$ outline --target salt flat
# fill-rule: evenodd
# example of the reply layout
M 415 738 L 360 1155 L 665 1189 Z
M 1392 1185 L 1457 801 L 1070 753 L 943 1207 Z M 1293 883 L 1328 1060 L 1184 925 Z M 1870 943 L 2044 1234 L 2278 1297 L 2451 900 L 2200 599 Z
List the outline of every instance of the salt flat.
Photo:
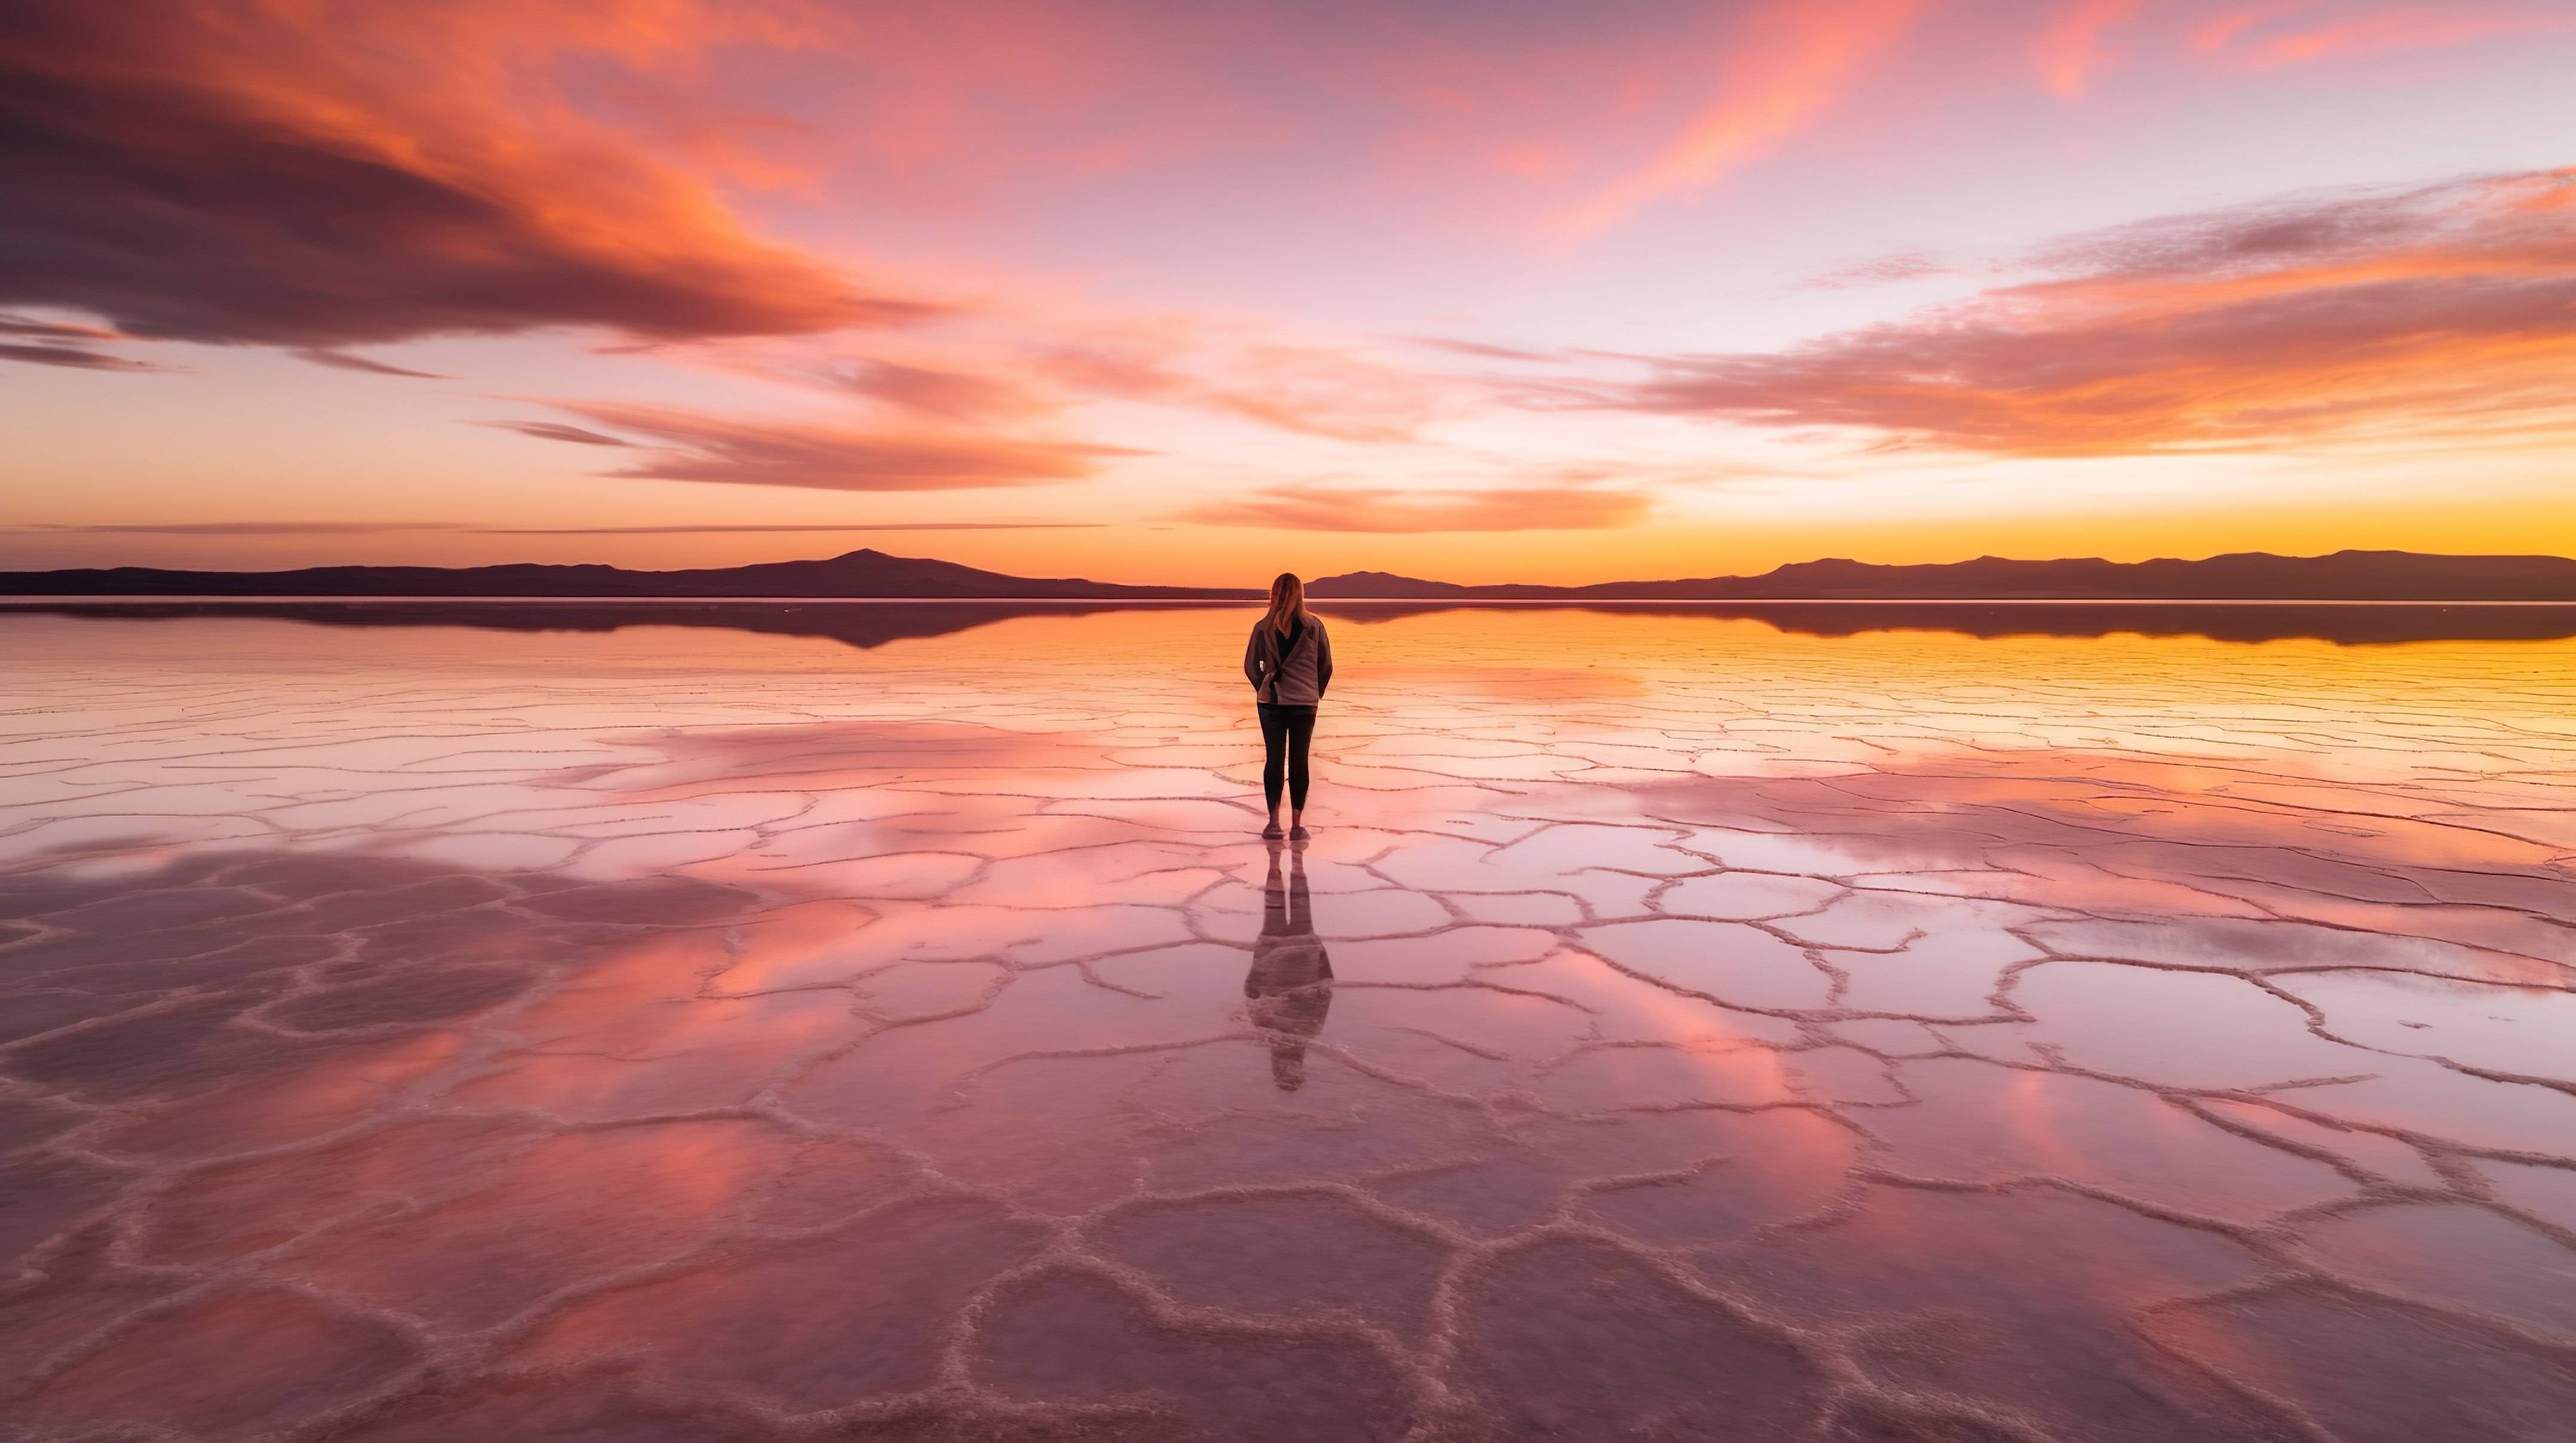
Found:
M 0 1425 L 25 1438 L 332 1438 L 2559 1440 L 2576 1432 L 2576 643 L 1787 632 L 1748 618 L 1565 610 L 1329 610 L 1341 670 L 1318 731 L 1313 843 L 1265 847 L 1238 609 L 1019 612 L 951 607 L 874 645 L 725 627 L 324 626 L 223 612 L 147 621 L 0 612 L 0 1169 Z

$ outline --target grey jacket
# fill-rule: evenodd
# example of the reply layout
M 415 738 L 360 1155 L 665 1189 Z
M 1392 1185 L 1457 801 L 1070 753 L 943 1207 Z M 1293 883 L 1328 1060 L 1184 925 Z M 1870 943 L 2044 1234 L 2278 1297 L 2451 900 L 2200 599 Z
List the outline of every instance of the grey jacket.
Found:
M 1320 619 L 1309 614 L 1294 645 L 1282 652 L 1282 639 L 1265 617 L 1254 625 L 1244 657 L 1244 671 L 1261 702 L 1291 705 L 1313 705 L 1319 703 L 1329 685 L 1334 668 L 1329 637 Z

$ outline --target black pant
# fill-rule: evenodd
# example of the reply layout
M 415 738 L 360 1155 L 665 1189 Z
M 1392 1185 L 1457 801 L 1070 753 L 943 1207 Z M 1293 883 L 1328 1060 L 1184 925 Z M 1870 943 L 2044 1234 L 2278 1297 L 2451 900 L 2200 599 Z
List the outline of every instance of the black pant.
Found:
M 1317 706 L 1256 703 L 1265 745 L 1263 783 L 1268 809 L 1274 813 L 1279 809 L 1284 775 L 1292 807 L 1301 812 L 1306 804 L 1310 785 L 1309 751 L 1317 714 Z

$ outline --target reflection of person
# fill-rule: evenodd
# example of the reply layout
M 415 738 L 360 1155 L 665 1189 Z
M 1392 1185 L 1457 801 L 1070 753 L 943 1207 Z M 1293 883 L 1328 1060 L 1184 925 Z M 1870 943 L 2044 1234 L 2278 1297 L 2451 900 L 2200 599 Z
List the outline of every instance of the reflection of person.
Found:
M 1288 879 L 1282 884 L 1280 846 L 1272 845 L 1265 888 L 1264 919 L 1244 986 L 1252 1022 L 1263 1034 L 1271 1053 L 1273 1078 L 1281 1091 L 1295 1091 L 1303 1085 L 1306 1043 L 1322 1029 L 1330 1006 L 1333 976 L 1327 952 L 1314 930 L 1302 849 L 1292 852 Z
M 1303 840 L 1307 834 L 1301 819 L 1309 792 L 1309 751 L 1319 704 L 1332 679 L 1333 663 L 1330 642 L 1322 623 L 1306 609 L 1300 578 L 1284 572 L 1272 583 L 1270 608 L 1252 630 L 1244 657 L 1244 672 L 1256 690 L 1258 718 L 1265 745 L 1263 780 L 1268 811 L 1265 839 L 1283 836 L 1278 817 L 1284 776 L 1293 812 L 1288 838 Z

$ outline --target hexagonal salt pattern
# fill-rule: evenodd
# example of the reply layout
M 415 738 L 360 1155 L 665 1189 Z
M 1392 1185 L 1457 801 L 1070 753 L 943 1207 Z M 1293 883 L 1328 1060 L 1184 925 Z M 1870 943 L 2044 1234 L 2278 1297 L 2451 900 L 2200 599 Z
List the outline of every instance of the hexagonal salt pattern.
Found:
M 851 639 L 459 614 L 484 625 L 327 626 L 226 612 L 150 621 L 0 612 L 0 1144 L 0 1430 L 24 1439 L 1111 1439 L 2556 1440 L 2576 1430 L 2576 650 L 2567 645 L 1798 634 L 1715 616 L 1345 607 L 1331 616 L 1343 665 L 1320 728 L 1313 843 L 1265 848 L 1235 609 L 883 612 Z

